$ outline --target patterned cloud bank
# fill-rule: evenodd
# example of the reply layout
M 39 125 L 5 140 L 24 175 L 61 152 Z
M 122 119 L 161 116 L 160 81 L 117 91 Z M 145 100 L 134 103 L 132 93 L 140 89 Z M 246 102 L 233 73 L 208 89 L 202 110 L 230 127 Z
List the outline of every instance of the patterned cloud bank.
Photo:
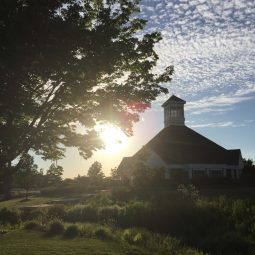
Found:
M 141 13 L 142 18 L 148 20 L 147 32 L 158 31 L 162 32 L 163 40 L 156 46 L 156 50 L 160 57 L 158 69 L 162 69 L 168 65 L 175 65 L 175 73 L 173 81 L 168 87 L 170 91 L 178 95 L 185 95 L 185 99 L 192 102 L 187 105 L 187 110 L 191 110 L 195 114 L 203 109 L 201 113 L 212 111 L 218 112 L 231 110 L 234 105 L 255 98 L 255 5 L 255 1 L 245 0 L 228 1 L 224 0 L 193 0 L 189 1 L 153 0 L 142 0 Z M 158 99 L 158 104 L 161 104 L 167 97 L 163 97 Z

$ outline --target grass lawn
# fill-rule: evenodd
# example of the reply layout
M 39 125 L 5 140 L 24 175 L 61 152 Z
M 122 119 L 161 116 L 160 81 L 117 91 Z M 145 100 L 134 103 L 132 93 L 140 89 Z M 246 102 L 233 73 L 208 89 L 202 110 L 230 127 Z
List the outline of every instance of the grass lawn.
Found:
M 5 201 L 1 201 L 0 204 L 0 209 L 5 207 L 10 208 L 15 208 L 17 209 L 22 207 L 35 205 L 46 204 L 50 202 L 50 201 L 54 199 L 55 198 L 49 197 L 51 198 L 47 197 L 33 196 L 28 198 L 30 199 L 26 201 L 24 201 L 26 200 L 22 197 L 12 199 Z
M 149 253 L 143 252 L 137 248 L 136 248 L 124 243 L 115 241 L 105 241 L 97 239 L 80 238 L 70 239 L 64 239 L 61 237 L 44 237 L 41 233 L 35 232 L 30 232 L 23 230 L 13 230 L 5 234 L 0 235 L 0 255 L 56 255 L 60 254 L 71 255 L 137 255 L 151 254 Z

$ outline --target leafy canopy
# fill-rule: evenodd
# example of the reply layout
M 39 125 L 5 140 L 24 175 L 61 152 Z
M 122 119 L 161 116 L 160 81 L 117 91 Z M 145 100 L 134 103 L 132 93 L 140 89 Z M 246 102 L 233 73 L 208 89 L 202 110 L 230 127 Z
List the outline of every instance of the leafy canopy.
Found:
M 104 174 L 102 170 L 102 164 L 100 162 L 96 161 L 90 166 L 90 168 L 88 170 L 87 176 L 89 177 L 93 177 L 91 178 L 96 177 L 103 178 L 104 176 Z
M 2 0 L 0 8 L 0 159 L 0 165 L 4 166 L 21 155 L 31 150 L 47 159 L 55 160 L 64 156 L 64 147 L 77 147 L 81 155 L 85 158 L 90 157 L 95 150 L 101 147 L 102 143 L 94 129 L 97 122 L 110 122 L 120 126 L 128 134 L 132 134 L 132 123 L 138 120 L 138 114 L 146 109 L 159 94 L 168 92 L 159 84 L 169 82 L 174 69 L 170 67 L 160 74 L 153 73 L 158 57 L 153 49 L 155 45 L 161 38 L 159 33 L 144 34 L 143 29 L 146 23 L 143 19 L 134 18 L 139 9 L 139 1 L 133 0 L 36 0 Z

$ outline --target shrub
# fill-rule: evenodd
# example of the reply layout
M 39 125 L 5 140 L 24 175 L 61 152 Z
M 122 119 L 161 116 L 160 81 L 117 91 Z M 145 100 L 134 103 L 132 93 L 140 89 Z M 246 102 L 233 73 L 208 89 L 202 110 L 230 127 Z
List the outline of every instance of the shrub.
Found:
M 64 219 L 64 217 L 65 217 L 67 213 L 66 211 L 66 207 L 63 205 L 55 205 L 51 207 L 50 206 L 47 212 L 47 214 L 49 218 L 53 218 Z
M 151 215 L 152 211 L 152 208 L 150 203 L 146 202 L 140 202 L 136 201 L 138 202 L 131 202 L 128 204 L 126 206 L 121 212 L 119 219 L 119 224 L 123 227 L 137 226 L 138 227 L 147 227 L 148 223 L 152 221 Z
M 98 219 L 98 212 L 97 208 L 90 205 L 78 205 L 72 208 L 68 211 L 66 216 L 66 220 L 73 222 L 96 222 Z
M 64 226 L 62 222 L 58 220 L 54 221 L 52 221 L 49 226 L 48 233 L 50 235 L 58 235 L 63 233 L 64 231 Z
M 19 223 L 20 221 L 20 212 L 16 210 L 11 210 L 6 208 L 2 208 L 4 209 L 0 210 L 0 223 L 3 224 L 9 224 L 14 225 Z
M 179 250 L 181 248 L 181 244 L 180 240 L 177 239 L 173 237 L 167 236 L 163 239 L 162 245 L 161 245 L 163 249 L 171 254 L 175 254 L 175 252 Z
M 112 196 L 113 198 L 118 200 L 121 201 L 127 201 L 131 198 L 132 194 L 132 190 L 131 192 L 130 188 L 123 186 L 119 186 L 121 187 L 113 187 L 112 192 L 111 190 Z
M 40 208 L 32 209 L 24 208 L 21 213 L 21 217 L 22 221 L 25 221 L 38 220 L 42 222 L 46 221 L 47 212 L 45 208 Z
M 110 222 L 114 221 L 114 222 L 118 221 L 119 217 L 119 216 L 122 212 L 122 208 L 116 205 L 115 206 L 111 206 L 100 208 L 99 212 L 98 213 L 99 220 L 104 222 Z
M 87 223 L 89 224 L 82 225 L 81 229 L 80 230 L 80 235 L 84 237 L 91 238 L 94 234 L 94 227 L 95 229 L 94 225 Z
M 199 193 L 195 186 L 191 184 L 188 185 L 180 184 L 177 189 L 178 192 L 184 196 L 193 200 L 197 200 L 199 197 Z
M 103 227 L 98 227 L 95 231 L 94 233 L 97 238 L 104 239 L 108 239 L 113 237 L 112 233 L 111 232 L 110 228 L 106 227 L 101 226 Z
M 0 235 L 3 235 L 8 233 L 8 231 L 4 229 L 0 229 Z
M 148 232 L 144 230 L 139 230 L 132 228 L 130 229 L 126 229 L 123 231 L 122 238 L 124 240 L 131 244 L 136 244 L 146 246 L 149 241 L 151 238 L 151 234 Z
M 65 231 L 64 236 L 67 238 L 72 238 L 76 237 L 80 234 L 80 230 L 77 225 L 71 225 L 67 227 Z
M 24 224 L 24 229 L 29 230 L 38 230 L 40 231 L 45 229 L 43 227 L 39 222 L 35 221 L 29 221 Z

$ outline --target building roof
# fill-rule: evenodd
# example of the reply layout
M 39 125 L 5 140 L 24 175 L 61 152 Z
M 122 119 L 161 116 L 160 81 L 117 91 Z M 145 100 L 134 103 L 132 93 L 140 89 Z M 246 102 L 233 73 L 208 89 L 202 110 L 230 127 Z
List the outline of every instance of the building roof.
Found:
M 166 106 L 167 104 L 171 102 L 175 102 L 184 104 L 187 102 L 178 97 L 174 95 L 172 95 L 169 99 L 162 104 L 162 107 Z
M 185 126 L 168 126 L 161 131 L 153 138 L 139 151 L 135 155 L 135 157 L 139 157 L 145 149 L 149 149 L 154 151 L 166 164 L 219 164 L 238 165 L 239 161 L 240 150 L 227 150 L 219 145 L 215 143 L 191 129 Z

